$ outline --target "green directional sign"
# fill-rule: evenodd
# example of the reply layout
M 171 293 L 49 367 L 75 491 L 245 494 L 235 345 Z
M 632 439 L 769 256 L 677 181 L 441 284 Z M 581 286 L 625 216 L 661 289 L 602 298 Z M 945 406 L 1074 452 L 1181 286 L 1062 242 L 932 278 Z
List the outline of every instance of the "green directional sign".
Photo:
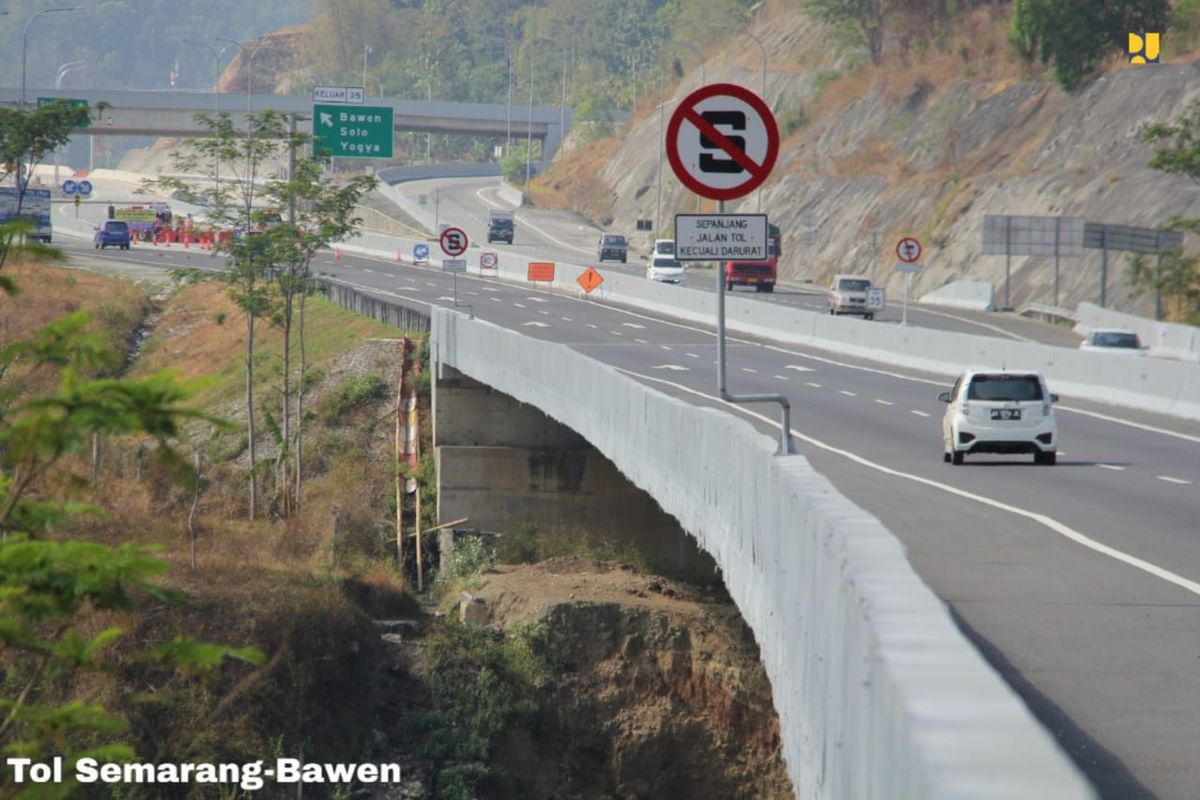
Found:
M 392 158 L 394 131 L 393 107 L 374 107 L 349 104 L 313 104 L 313 151 L 315 156 L 362 158 Z
M 48 105 L 57 100 L 64 100 L 72 107 L 79 107 L 86 108 L 90 105 L 86 99 L 37 97 L 37 107 L 41 108 Z M 78 127 L 83 128 L 90 127 L 90 120 Z

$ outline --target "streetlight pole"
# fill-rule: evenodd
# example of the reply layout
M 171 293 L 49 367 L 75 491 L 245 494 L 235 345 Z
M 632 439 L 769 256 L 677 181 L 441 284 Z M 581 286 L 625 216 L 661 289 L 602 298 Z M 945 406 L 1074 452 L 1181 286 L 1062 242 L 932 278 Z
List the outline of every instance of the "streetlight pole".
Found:
M 56 91 L 61 89 L 63 78 L 69 73 L 86 67 L 86 61 L 76 61 L 64 63 L 60 66 L 57 72 L 54 87 Z M 61 156 L 60 149 L 55 148 L 54 183 L 55 187 L 60 185 L 60 176 L 59 172 L 61 161 Z
M 267 42 L 263 41 L 248 54 L 246 67 L 247 71 L 246 112 L 248 116 L 252 111 L 253 62 L 257 53 Z M 225 42 L 236 46 L 243 52 L 247 51 L 245 44 L 239 41 L 224 37 L 214 37 L 214 41 Z
M 525 188 L 527 192 L 531 174 L 532 110 L 534 82 L 534 67 L 536 59 L 536 55 L 530 58 L 530 76 L 529 99 L 527 118 L 527 139 Z M 564 60 L 563 75 L 563 94 L 562 98 L 563 104 L 560 109 L 560 137 L 563 133 L 562 126 L 565 121 L 565 95 L 566 51 L 563 47 Z M 522 48 L 526 44 L 535 43 L 542 40 L 561 46 L 559 42 L 551 37 L 542 35 L 523 43 Z M 543 158 L 545 157 L 544 146 L 545 141 L 543 138 Z
M 362 84 L 365 92 L 367 75 L 367 65 L 368 55 L 373 51 L 369 44 L 364 43 L 363 54 Z
M 184 38 L 181 42 L 204 47 L 213 55 L 214 73 L 213 93 L 214 97 L 214 122 L 219 115 L 219 96 L 218 89 L 220 70 L 220 58 L 227 48 L 223 48 L 218 51 L 214 46 L 202 41 Z M 214 202 L 219 191 L 219 172 L 220 162 L 219 157 L 214 157 Z
M 55 12 L 68 12 L 76 10 L 79 7 L 53 7 L 39 10 L 31 16 L 24 27 L 22 35 L 22 76 L 20 104 L 19 108 L 23 111 L 25 106 L 26 91 L 27 61 L 27 41 L 30 28 L 35 20 L 39 17 L 44 14 Z

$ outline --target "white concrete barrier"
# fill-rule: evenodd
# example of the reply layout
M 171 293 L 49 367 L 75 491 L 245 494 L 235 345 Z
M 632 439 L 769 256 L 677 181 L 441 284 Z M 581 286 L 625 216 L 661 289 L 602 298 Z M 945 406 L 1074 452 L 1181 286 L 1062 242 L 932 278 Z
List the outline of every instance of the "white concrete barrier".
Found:
M 524 195 L 523 191 L 503 180 L 502 179 L 496 192 L 500 199 L 513 206 L 520 207 L 524 205 Z
M 433 317 L 433 358 L 540 410 L 582 434 L 680 522 L 720 564 L 728 589 L 758 641 L 780 719 L 782 748 L 797 797 L 807 799 L 904 800 L 917 798 L 1071 800 L 1094 797 L 1093 791 L 1013 692 L 964 638 L 940 601 L 914 572 L 899 541 L 876 519 L 849 502 L 801 456 L 775 457 L 773 441 L 736 416 L 673 399 L 570 349 L 437 308 Z
M 922 304 L 983 311 L 995 311 L 994 296 L 994 286 L 990 282 L 972 281 L 954 281 L 921 297 L 918 302 Z

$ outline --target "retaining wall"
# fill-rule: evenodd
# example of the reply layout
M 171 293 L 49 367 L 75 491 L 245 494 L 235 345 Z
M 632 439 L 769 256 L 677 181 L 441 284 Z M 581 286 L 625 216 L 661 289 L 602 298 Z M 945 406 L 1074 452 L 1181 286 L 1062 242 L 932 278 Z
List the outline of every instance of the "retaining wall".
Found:
M 914 572 L 899 541 L 874 518 L 845 499 L 801 456 L 774 457 L 775 442 L 732 414 L 691 405 L 662 394 L 564 346 L 534 339 L 438 308 L 433 315 L 433 358 L 540 410 L 583 435 L 690 532 L 721 566 L 726 586 L 758 640 L 780 718 L 782 747 L 797 797 L 878 800 L 917 798 L 1064 800 L 1095 797 L 1092 790 L 1018 698 L 961 635 L 943 605 Z

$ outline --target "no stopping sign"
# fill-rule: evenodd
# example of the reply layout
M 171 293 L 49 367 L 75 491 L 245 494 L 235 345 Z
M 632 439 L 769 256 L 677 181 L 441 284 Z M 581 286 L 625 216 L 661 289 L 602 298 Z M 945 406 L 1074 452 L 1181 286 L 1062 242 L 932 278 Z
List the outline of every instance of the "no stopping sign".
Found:
M 779 136 L 774 116 L 764 102 L 753 92 L 741 86 L 722 83 L 703 87 L 686 96 L 672 115 L 666 131 L 665 148 L 672 168 L 682 183 L 690 190 L 708 199 L 727 200 L 745 196 L 764 183 L 778 156 Z

